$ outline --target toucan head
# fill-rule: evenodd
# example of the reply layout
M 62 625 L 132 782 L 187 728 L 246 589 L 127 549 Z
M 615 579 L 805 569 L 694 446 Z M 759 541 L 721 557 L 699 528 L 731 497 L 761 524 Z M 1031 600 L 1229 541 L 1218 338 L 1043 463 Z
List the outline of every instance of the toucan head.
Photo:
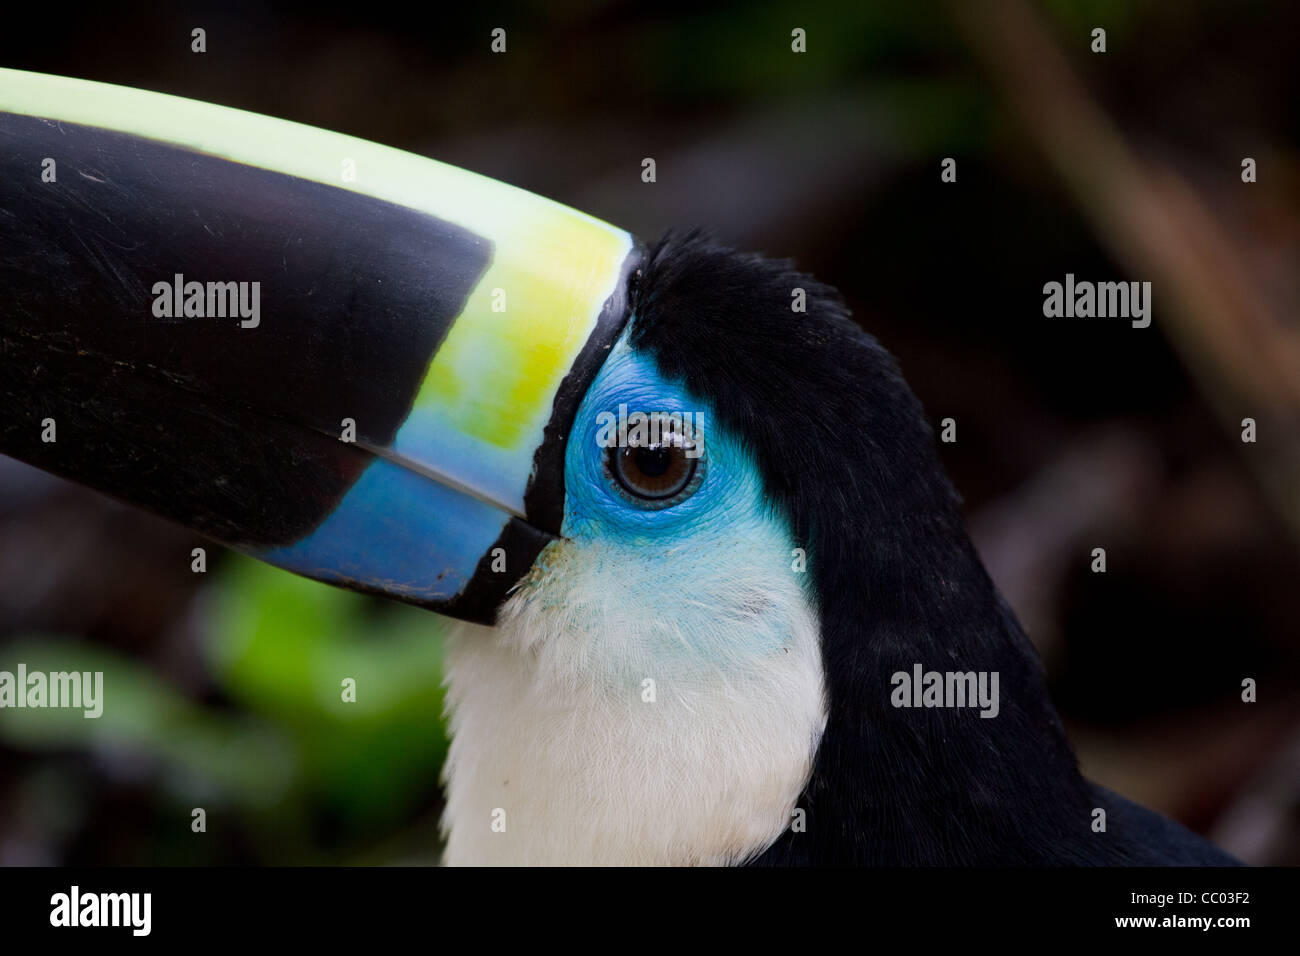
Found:
M 726 574 L 735 623 L 764 630 L 782 589 L 804 593 L 808 528 L 794 529 L 780 495 L 794 488 L 809 447 L 845 441 L 782 382 L 780 363 L 800 359 L 786 379 L 837 374 L 836 349 L 872 345 L 847 319 L 833 291 L 779 263 L 739 255 L 694 234 L 645 247 L 625 232 L 537 196 L 439 163 L 336 134 L 170 96 L 6 70 L 0 104 L 5 146 L 0 212 L 7 221 L 0 276 L 6 295 L 0 386 L 6 406 L 0 450 L 164 515 L 242 551 L 310 577 L 428 607 L 467 621 L 494 623 L 509 596 L 582 547 L 606 552 L 549 604 L 567 613 L 645 616 L 671 596 L 707 595 L 710 575 Z M 774 422 L 785 463 L 759 462 Z M 698 634 L 680 619 L 683 652 Z M 759 310 L 782 319 L 770 329 Z
M 856 326 L 836 292 L 781 262 L 735 252 L 693 233 L 643 246 L 624 231 L 512 187 L 395 150 L 282 121 L 166 96 L 47 76 L 0 70 L 0 407 L 0 451 L 169 517 L 243 552 L 315 579 L 420 605 L 468 622 L 451 649 L 453 723 L 448 858 L 534 860 L 635 860 L 733 862 L 773 845 L 796 808 L 888 821 L 893 805 L 858 804 L 883 784 L 835 786 L 836 770 L 949 760 L 929 744 L 965 734 L 944 714 L 889 734 L 888 673 L 921 660 L 1001 669 L 1034 691 L 1002 708 L 1014 728 L 1056 727 L 1030 651 L 971 548 L 921 409 L 888 353 Z M 505 839 L 481 816 L 503 806 L 515 814 Z M 1018 786 L 1010 752 L 992 757 L 1007 768 L 991 788 Z M 1073 768 L 1067 747 L 1051 737 L 1052 763 Z M 838 847 L 833 827 L 814 838 Z

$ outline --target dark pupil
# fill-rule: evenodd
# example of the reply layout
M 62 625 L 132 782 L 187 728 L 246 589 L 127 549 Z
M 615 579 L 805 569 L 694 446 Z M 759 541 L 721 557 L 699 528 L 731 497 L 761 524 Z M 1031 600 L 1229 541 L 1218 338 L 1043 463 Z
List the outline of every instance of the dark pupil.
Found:
M 634 450 L 634 458 L 636 466 L 643 475 L 653 478 L 662 476 L 668 469 L 672 462 L 671 452 L 667 447 L 660 446 L 649 448 L 639 448 Z

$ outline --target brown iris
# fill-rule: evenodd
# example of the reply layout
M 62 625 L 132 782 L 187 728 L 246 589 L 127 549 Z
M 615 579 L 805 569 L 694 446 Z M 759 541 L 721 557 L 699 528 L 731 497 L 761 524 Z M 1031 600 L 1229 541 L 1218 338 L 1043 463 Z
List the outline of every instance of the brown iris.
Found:
M 678 495 L 690 485 L 696 473 L 699 458 L 688 455 L 687 443 L 677 431 L 665 428 L 661 441 L 610 449 L 609 469 L 618 484 L 630 495 L 648 502 L 663 502 Z

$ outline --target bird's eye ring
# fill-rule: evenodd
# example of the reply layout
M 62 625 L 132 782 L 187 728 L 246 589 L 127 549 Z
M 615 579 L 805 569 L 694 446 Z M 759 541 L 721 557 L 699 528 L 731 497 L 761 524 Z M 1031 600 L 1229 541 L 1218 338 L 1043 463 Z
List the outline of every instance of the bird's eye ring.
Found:
M 672 417 L 652 417 L 648 436 L 629 435 L 626 442 L 608 449 L 605 458 L 605 470 L 613 485 L 626 500 L 640 508 L 654 510 L 671 507 L 693 494 L 703 477 L 702 445 Z

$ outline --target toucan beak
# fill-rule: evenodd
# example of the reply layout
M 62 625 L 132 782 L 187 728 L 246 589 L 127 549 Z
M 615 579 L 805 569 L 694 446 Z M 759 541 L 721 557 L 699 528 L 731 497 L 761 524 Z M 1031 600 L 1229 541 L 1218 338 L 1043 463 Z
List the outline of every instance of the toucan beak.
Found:
M 564 445 L 577 405 L 626 319 L 625 280 L 637 256 L 629 234 L 537 196 L 427 159 L 314 128 L 169 96 L 56 77 L 0 69 L 0 451 L 151 510 L 249 554 L 306 576 L 486 623 L 547 543 L 562 531 Z

